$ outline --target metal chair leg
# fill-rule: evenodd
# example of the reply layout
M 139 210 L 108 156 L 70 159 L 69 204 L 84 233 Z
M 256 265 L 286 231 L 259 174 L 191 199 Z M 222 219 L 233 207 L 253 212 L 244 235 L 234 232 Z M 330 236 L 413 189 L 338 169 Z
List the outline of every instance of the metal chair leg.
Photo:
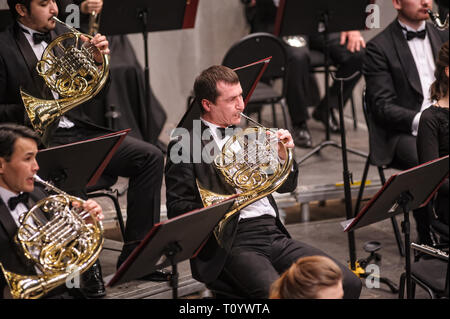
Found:
M 354 215 L 356 216 L 359 212 L 360 206 L 362 199 L 365 186 L 365 181 L 366 183 L 369 168 L 370 164 L 370 153 L 369 156 L 367 158 L 364 169 L 360 187 L 355 207 Z
M 352 111 L 353 123 L 354 130 L 357 130 L 357 117 L 355 109 L 355 105 L 353 95 L 353 91 L 350 98 L 351 102 L 351 107 Z
M 275 127 L 273 128 L 277 127 L 277 118 L 276 114 L 275 105 L 274 103 L 271 104 L 272 112 L 272 116 L 273 122 L 272 127 Z
M 293 127 L 292 129 L 291 121 L 289 121 L 288 116 L 288 108 L 285 99 L 282 99 L 280 102 L 281 107 L 282 109 L 284 125 L 285 129 L 286 129 L 292 132 Z
M 404 299 L 404 294 L 406 278 L 406 273 L 402 273 L 402 274 L 400 278 L 399 289 L 399 299 Z
M 404 246 L 401 234 L 400 233 L 397 221 L 394 216 L 390 217 L 391 221 L 399 252 L 402 257 L 405 256 Z M 385 184 L 386 180 L 383 169 L 382 167 L 378 166 L 379 176 L 383 186 Z

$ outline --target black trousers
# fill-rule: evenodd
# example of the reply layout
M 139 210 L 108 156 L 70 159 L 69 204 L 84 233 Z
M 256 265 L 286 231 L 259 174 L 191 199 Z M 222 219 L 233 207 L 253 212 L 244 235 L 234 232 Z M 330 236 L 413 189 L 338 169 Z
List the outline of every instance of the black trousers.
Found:
M 324 53 L 324 45 L 323 36 L 311 36 L 309 39 L 309 49 L 307 46 L 298 48 L 287 46 L 288 56 L 288 76 L 286 98 L 293 125 L 298 125 L 305 121 L 309 118 L 307 107 L 316 103 L 317 97 L 313 96 L 317 93 L 317 86 L 310 73 L 311 69 L 310 49 Z M 340 33 L 331 33 L 327 41 L 330 57 L 333 63 L 337 68 L 336 77 L 347 77 L 362 69 L 362 58 L 365 50 L 353 53 L 347 50 L 346 45 L 340 45 Z M 343 90 L 344 104 L 351 97 L 352 91 L 362 74 L 360 74 L 350 81 L 344 82 Z M 339 82 L 334 82 L 330 89 L 329 104 L 332 107 L 338 107 L 338 94 L 340 87 Z M 318 104 L 319 111 L 325 111 L 327 106 L 324 99 Z
M 127 218 L 124 239 L 125 245 L 119 260 L 121 261 L 125 260 L 138 243 L 147 233 L 160 219 L 160 199 L 164 162 L 164 158 L 162 152 L 155 146 L 151 144 L 135 138 L 127 136 L 120 145 L 105 169 L 103 174 L 111 176 L 117 176 L 128 177 L 129 181 L 127 195 Z M 51 145 L 61 145 L 91 138 L 103 135 L 109 132 L 93 127 L 76 127 L 69 129 L 62 129 L 58 128 L 51 138 Z M 79 159 L 88 158 L 89 154 L 82 154 Z
M 238 225 L 237 234 L 230 255 L 227 260 L 222 274 L 218 280 L 231 280 L 230 285 L 236 287 L 246 295 L 251 298 L 268 298 L 271 284 L 300 257 L 316 255 L 328 256 L 325 253 L 318 249 L 301 242 L 292 239 L 286 236 L 278 227 L 274 218 L 268 215 L 264 215 L 259 217 L 241 220 Z M 334 260 L 339 266 L 343 273 L 343 280 L 344 298 L 358 298 L 362 287 L 361 280 L 347 267 Z

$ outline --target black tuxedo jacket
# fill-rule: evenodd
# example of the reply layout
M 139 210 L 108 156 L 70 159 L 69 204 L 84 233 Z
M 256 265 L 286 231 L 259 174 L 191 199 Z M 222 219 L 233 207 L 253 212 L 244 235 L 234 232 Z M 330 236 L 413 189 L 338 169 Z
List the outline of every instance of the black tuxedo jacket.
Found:
M 30 122 L 24 108 L 20 93 L 20 88 L 38 98 L 49 99 L 54 99 L 50 91 L 46 86 L 42 78 L 37 74 L 36 67 L 38 60 L 23 33 L 20 29 L 18 23 L 13 23 L 8 29 L 0 33 L 0 123 L 5 122 L 10 122 L 30 126 Z M 66 113 L 65 115 L 77 125 L 83 127 L 89 126 L 109 131 L 108 129 L 99 126 L 92 122 L 86 114 L 85 109 L 96 107 L 101 104 L 109 85 L 109 78 L 107 83 L 100 93 L 90 100 Z M 52 39 L 67 31 L 64 26 L 57 24 L 55 30 L 51 32 Z M 58 123 L 56 122 L 49 131 L 56 129 Z
M 217 151 L 213 154 L 218 154 L 218 148 L 213 138 L 209 133 L 209 128 L 201 122 L 200 126 L 194 127 L 191 131 L 187 131 L 180 137 L 171 141 L 168 147 L 168 155 L 165 170 L 166 196 L 167 213 L 169 218 L 203 207 L 202 201 L 197 186 L 197 182 L 207 189 L 220 194 L 234 194 L 235 190 L 225 181 L 221 173 L 211 164 L 213 159 L 210 152 L 214 147 Z M 228 253 L 218 245 L 214 235 L 212 235 L 197 256 L 191 260 L 191 269 L 194 278 L 205 283 L 210 283 L 216 279 L 221 272 Z M 225 246 L 231 247 L 236 232 L 239 214 L 235 214 L 224 230 L 224 236 Z M 298 169 L 294 163 L 294 169 L 285 182 L 277 191 L 281 193 L 293 191 L 297 187 Z M 277 224 L 283 232 L 290 236 L 280 221 L 276 203 L 270 194 L 268 198 L 276 213 Z M 185 156 L 185 162 L 176 163 L 175 156 L 183 151 L 189 151 L 189 156 Z M 187 227 L 195 227 L 195 225 L 187 225 Z M 186 146 L 183 150 L 180 145 Z M 205 139 L 201 139 L 202 135 Z
M 363 68 L 366 84 L 366 97 L 367 105 L 373 117 L 371 139 L 372 137 L 371 147 L 375 147 L 373 161 L 378 165 L 386 165 L 391 163 L 400 134 L 411 134 L 411 128 L 414 116 L 419 112 L 424 98 L 422 92 L 420 78 L 411 52 L 400 25 L 396 19 L 383 31 L 367 43 Z M 435 59 L 443 43 L 448 40 L 448 31 L 439 31 L 432 24 L 427 23 L 426 28 Z
M 12 272 L 24 275 L 36 275 L 34 267 L 21 251 L 21 248 L 15 243 L 14 238 L 17 232 L 18 228 L 5 203 L 0 198 L 0 261 L 5 269 Z M 45 192 L 37 187 L 35 189 L 30 195 L 28 203 L 29 208 L 33 207 L 36 202 L 47 196 Z M 3 289 L 7 286 L 2 273 L 0 273 L 0 297 L 3 295 Z M 45 220 L 46 217 L 43 214 L 39 217 Z

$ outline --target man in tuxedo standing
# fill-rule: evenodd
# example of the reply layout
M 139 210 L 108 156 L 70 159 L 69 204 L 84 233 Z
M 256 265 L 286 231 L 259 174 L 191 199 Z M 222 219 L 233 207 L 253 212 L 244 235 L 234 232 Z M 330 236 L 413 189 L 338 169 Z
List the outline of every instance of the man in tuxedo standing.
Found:
M 300 257 L 314 255 L 325 255 L 321 250 L 292 239 L 280 220 L 276 203 L 271 194 L 245 207 L 230 217 L 218 236 L 221 242 L 212 234 L 197 256 L 191 260 L 191 269 L 194 278 L 204 283 L 212 290 L 225 284 L 236 294 L 246 298 L 268 298 L 271 284 L 295 261 Z M 192 210 L 204 207 L 198 188 L 198 184 L 214 193 L 234 195 L 237 191 L 226 180 L 213 163 L 214 157 L 232 135 L 226 134 L 234 131 L 231 125 L 239 125 L 244 107 L 241 84 L 237 75 L 234 71 L 224 66 L 212 66 L 201 73 L 197 78 L 194 85 L 195 98 L 200 105 L 202 114 L 199 125 L 194 125 L 187 139 L 185 134 L 173 138 L 168 148 L 168 156 L 165 172 L 168 217 L 172 218 Z M 358 298 L 361 290 L 361 282 L 346 266 L 339 264 L 344 276 L 344 286 L 345 298 Z M 288 176 L 277 192 L 291 192 L 296 188 L 298 179 L 298 168 L 295 162 Z M 292 136 L 287 130 L 281 129 L 276 132 L 277 139 L 285 144 L 287 148 L 294 148 Z M 286 160 L 284 149 L 278 148 L 280 162 Z M 201 145 L 201 149 L 188 151 L 197 145 Z M 189 152 L 189 156 L 180 154 L 179 150 Z M 201 153 L 201 161 L 194 158 Z M 236 143 L 231 147 L 236 150 Z
M 36 161 L 36 156 L 38 149 L 39 138 L 35 132 L 28 128 L 13 124 L 0 124 L 0 262 L 6 270 L 23 275 L 36 276 L 36 271 L 32 264 L 26 259 L 21 250 L 14 240 L 19 224 L 19 217 L 30 209 L 39 200 L 48 196 L 44 191 L 34 186 L 34 176 L 38 171 L 39 167 Z M 84 209 L 89 212 L 99 220 L 103 219 L 102 207 L 92 200 L 87 200 L 83 205 Z M 60 298 L 68 298 L 75 296 L 65 287 L 60 287 L 50 293 L 47 297 Z M 0 298 L 8 296 L 8 287 L 3 275 L 0 271 Z
M 388 165 L 401 169 L 407 169 L 419 164 L 416 145 L 417 130 L 421 112 L 431 104 L 430 98 L 430 86 L 434 80 L 435 60 L 440 47 L 448 38 L 448 31 L 440 31 L 431 24 L 425 21 L 429 18 L 427 10 L 432 8 L 432 0 L 391 0 L 398 13 L 397 18 L 384 30 L 368 42 L 363 66 L 363 70 L 366 82 L 366 101 L 373 118 L 373 140 L 379 156 L 376 160 L 378 165 Z M 416 221 L 419 240 L 422 244 L 431 244 L 428 219 L 426 209 L 420 209 L 413 212 Z

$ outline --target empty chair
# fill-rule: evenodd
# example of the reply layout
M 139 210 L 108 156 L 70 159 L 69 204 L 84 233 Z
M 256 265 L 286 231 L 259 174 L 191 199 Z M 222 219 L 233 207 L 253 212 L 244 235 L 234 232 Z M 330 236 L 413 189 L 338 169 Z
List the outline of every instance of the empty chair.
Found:
M 284 45 L 280 39 L 268 33 L 255 33 L 246 36 L 233 45 L 227 52 L 222 62 L 222 65 L 232 68 L 240 67 L 268 57 L 272 57 L 268 66 L 253 93 L 247 105 L 247 113 L 258 112 L 259 117 L 257 121 L 261 122 L 261 107 L 266 104 L 272 105 L 273 126 L 277 128 L 277 121 L 275 105 L 279 104 L 281 106 L 285 128 L 289 129 L 290 125 L 288 118 L 288 113 L 286 99 L 287 63 L 287 54 Z M 278 92 L 274 87 L 276 80 L 281 80 L 281 88 Z

